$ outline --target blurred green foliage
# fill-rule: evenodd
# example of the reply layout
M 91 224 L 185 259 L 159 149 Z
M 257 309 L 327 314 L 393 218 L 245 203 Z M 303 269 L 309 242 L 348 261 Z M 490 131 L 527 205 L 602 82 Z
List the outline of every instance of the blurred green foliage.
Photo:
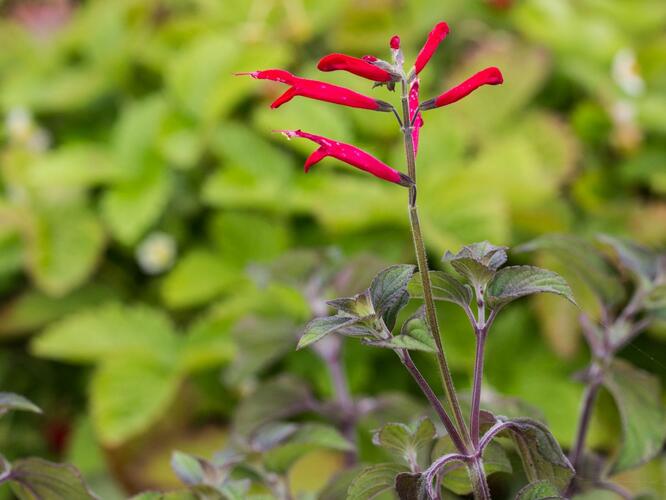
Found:
M 311 315 L 310 307 L 279 256 L 301 247 L 326 248 L 340 262 L 365 251 L 388 263 L 412 261 L 403 191 L 325 160 L 306 177 L 300 167 L 311 147 L 303 141 L 286 142 L 270 130 L 296 127 L 361 146 L 400 169 L 403 149 L 391 116 L 296 99 L 276 112 L 267 107 L 280 85 L 232 77 L 233 72 L 280 67 L 370 93 L 365 83 L 345 74 L 316 75 L 316 60 L 329 52 L 386 55 L 389 35 L 400 33 L 409 60 L 436 19 L 448 21 L 453 31 L 423 76 L 422 95 L 428 98 L 489 64 L 502 68 L 506 84 L 425 117 L 418 164 L 423 228 L 432 257 L 474 240 L 512 245 L 549 231 L 622 234 L 657 247 L 666 242 L 666 4 L 659 0 L 412 0 L 332 1 L 322 0 L 162 0 L 66 1 L 0 0 L 0 113 L 6 122 L 0 133 L 0 386 L 27 396 L 45 410 L 46 417 L 13 416 L 0 421 L 1 450 L 10 458 L 28 453 L 71 458 L 106 498 L 120 496 L 119 491 L 174 485 L 172 473 L 152 473 L 172 448 L 209 453 L 220 448 L 231 411 L 264 373 L 286 371 L 306 376 L 320 393 L 331 391 L 320 363 L 306 352 L 292 354 L 299 328 Z M 543 411 L 555 435 L 565 446 L 571 443 L 582 388 L 569 375 L 584 363 L 573 307 L 545 296 L 507 312 L 489 339 L 487 381 L 498 392 L 522 397 Z M 354 393 L 413 388 L 387 353 L 348 346 L 345 357 Z M 463 386 L 473 363 L 473 340 L 459 311 L 442 305 L 442 325 L 450 362 Z M 664 379 L 663 330 L 654 329 L 625 349 L 624 356 Z M 592 443 L 604 451 L 617 447 L 618 417 L 609 400 L 602 398 L 592 429 Z M 624 485 L 633 491 L 645 486 L 665 495 L 663 457 L 625 478 Z M 573 283 L 579 302 L 590 308 L 583 286 Z M 324 455 L 325 471 L 340 467 L 339 461 Z M 273 265 L 283 269 L 283 279 L 265 271 Z M 194 439 L 212 426 L 214 439 Z M 377 89 L 380 98 L 395 102 L 397 98 Z

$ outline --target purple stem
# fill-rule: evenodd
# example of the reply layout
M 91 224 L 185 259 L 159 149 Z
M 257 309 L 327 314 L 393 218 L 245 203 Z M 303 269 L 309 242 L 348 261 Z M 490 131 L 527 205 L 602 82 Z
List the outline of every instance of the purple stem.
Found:
M 595 364 L 591 367 L 590 381 L 586 387 L 584 395 L 579 419 L 579 423 L 575 441 L 569 456 L 570 461 L 575 468 L 577 467 L 585 442 L 590 423 L 595 400 L 601 383 L 600 374 L 600 368 Z
M 412 376 L 438 415 L 457 450 L 464 454 L 466 453 L 466 446 L 459 433 L 436 395 L 414 363 L 407 349 L 397 352 L 400 358 L 406 368 Z

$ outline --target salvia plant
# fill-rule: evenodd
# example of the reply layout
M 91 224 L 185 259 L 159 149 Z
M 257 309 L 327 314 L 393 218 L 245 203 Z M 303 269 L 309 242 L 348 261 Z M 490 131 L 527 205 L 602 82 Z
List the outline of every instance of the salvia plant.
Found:
M 272 69 L 242 73 L 257 79 L 278 81 L 290 87 L 270 105 L 276 109 L 298 96 L 366 110 L 393 113 L 403 135 L 407 170 L 403 173 L 357 147 L 301 130 L 281 130 L 287 138 L 305 138 L 319 146 L 305 161 L 305 171 L 329 156 L 407 189 L 407 204 L 417 266 L 402 264 L 389 267 L 376 275 L 368 289 L 353 296 L 328 301 L 335 314 L 316 318 L 307 325 L 298 345 L 301 349 L 322 341 L 332 334 L 355 338 L 368 345 L 393 350 L 426 397 L 445 432 L 440 436 L 431 421 L 425 419 L 410 424 L 390 423 L 375 432 L 374 443 L 396 456 L 396 461 L 370 466 L 359 473 L 347 490 L 347 499 L 367 499 L 391 489 L 402 498 L 441 498 L 444 487 L 462 493 L 473 492 L 478 499 L 492 498 L 486 476 L 497 468 L 499 449 L 495 438 L 506 437 L 512 440 L 521 457 L 529 484 L 519 493 L 518 498 L 557 497 L 564 493 L 575 471 L 544 423 L 528 418 L 509 418 L 481 408 L 481 399 L 485 343 L 495 319 L 505 306 L 523 296 L 543 292 L 561 295 L 574 302 L 570 288 L 562 277 L 548 270 L 530 266 L 504 266 L 507 260 L 506 248 L 483 242 L 470 245 L 455 253 L 447 252 L 444 257 L 445 271 L 429 271 L 417 206 L 417 159 L 419 131 L 424 124 L 424 112 L 452 104 L 484 85 L 496 85 L 504 82 L 500 69 L 493 67 L 484 69 L 459 85 L 431 99 L 421 101 L 419 93 L 419 75 L 449 32 L 448 24 L 441 22 L 434 27 L 410 70 L 405 71 L 399 36 L 390 40 L 391 62 L 368 56 L 358 58 L 333 53 L 320 60 L 318 68 L 323 71 L 346 71 L 374 82 L 374 86 L 400 91 L 401 109 L 396 109 L 392 104 L 325 82 L 298 77 L 284 70 Z M 449 368 L 438 321 L 435 301 L 451 302 L 464 309 L 476 338 L 476 355 L 470 408 L 464 411 Z M 444 396 L 442 401 L 412 360 L 411 350 L 431 352 L 436 358 Z M 423 307 L 397 327 L 398 315 L 411 298 L 423 300 Z M 456 473 L 463 467 L 467 470 L 468 480 Z

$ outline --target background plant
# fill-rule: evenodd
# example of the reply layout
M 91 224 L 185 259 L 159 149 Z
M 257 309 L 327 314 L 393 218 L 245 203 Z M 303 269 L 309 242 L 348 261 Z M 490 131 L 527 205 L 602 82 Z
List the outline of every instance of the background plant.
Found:
M 375 154 L 397 165 L 404 150 L 394 125 L 380 117 L 309 103 L 308 110 L 296 100 L 276 114 L 265 108 L 272 90 L 230 75 L 242 68 L 282 66 L 305 76 L 314 76 L 315 58 L 334 49 L 360 56 L 385 49 L 386 33 L 401 32 L 405 53 L 414 55 L 435 18 L 447 19 L 456 29 L 420 85 L 433 95 L 489 63 L 502 67 L 512 94 L 501 101 L 482 94 L 431 117 L 421 136 L 420 168 L 430 185 L 419 193 L 427 248 L 432 256 L 486 238 L 497 244 L 516 244 L 550 231 L 621 234 L 656 247 L 664 245 L 663 205 L 664 7 L 658 0 L 565 1 L 555 4 L 534 0 L 507 2 L 427 1 L 354 3 L 257 1 L 232 9 L 207 1 L 77 2 L 69 17 L 56 12 L 56 22 L 39 25 L 13 10 L 17 2 L 4 0 L 0 24 L 0 104 L 3 114 L 1 261 L 2 390 L 25 394 L 45 409 L 43 418 L 5 416 L 0 422 L 2 450 L 9 459 L 33 455 L 73 461 L 103 498 L 124 498 L 124 492 L 178 484 L 167 463 L 173 448 L 209 457 L 220 445 L 236 401 L 267 375 L 254 372 L 219 385 L 219 371 L 244 364 L 221 361 L 178 373 L 155 370 L 160 384 L 171 388 L 170 397 L 160 399 L 140 383 L 122 386 L 137 392 L 131 403 L 140 417 L 132 447 L 105 443 L 103 427 L 128 417 L 128 412 L 90 413 L 88 399 L 115 399 L 113 385 L 99 384 L 87 390 L 102 357 L 76 364 L 64 351 L 34 357 L 30 339 L 54 321 L 110 303 L 156 310 L 173 324 L 165 330 L 180 336 L 199 320 L 236 339 L 243 338 L 228 325 L 240 320 L 242 307 L 275 318 L 269 303 L 277 296 L 295 298 L 279 314 L 292 328 L 308 319 L 309 310 L 289 283 L 263 282 L 251 271 L 293 247 L 333 246 L 345 257 L 368 251 L 388 262 L 405 262 L 411 253 L 400 193 L 371 179 L 328 168 L 306 177 L 297 170 L 298 158 L 311 150 L 302 140 L 285 143 L 271 134 L 270 129 L 311 128 L 353 144 L 373 144 Z M 523 398 L 543 411 L 555 436 L 567 448 L 573 443 L 582 387 L 568 376 L 586 365 L 574 309 L 545 295 L 507 309 L 487 343 L 486 387 Z M 360 349 L 348 344 L 343 350 L 353 394 L 415 390 L 404 373 L 381 370 L 393 355 L 382 349 Z M 449 364 L 463 389 L 474 362 L 474 346 L 463 314 L 447 303 L 437 303 L 447 321 Z M 663 329 L 657 322 L 618 354 L 662 379 L 665 370 L 656 355 L 663 347 Z M 331 393 L 327 375 L 313 354 L 293 354 L 285 341 L 284 357 L 268 368 L 269 374 L 285 371 L 309 378 L 319 396 Z M 602 393 L 587 444 L 609 452 L 618 447 L 620 426 L 614 407 Z M 613 479 L 629 490 L 660 492 L 663 475 L 660 458 Z M 361 440 L 361 454 L 367 462 L 383 460 L 371 443 Z M 318 453 L 322 482 L 338 464 Z M 322 486 L 304 481 L 300 464 L 293 475 L 298 491 Z M 567 274 L 582 308 L 590 311 L 583 288 Z M 228 356 L 228 342 L 199 352 Z M 437 372 L 424 358 L 419 366 L 428 378 Z M 330 73 L 330 81 L 347 85 L 352 77 Z M 150 357 L 162 351 L 162 343 L 148 340 Z M 133 361 L 127 361 L 141 377 L 148 362 Z M 540 253 L 537 264 L 558 269 Z M 165 232 L 173 245 L 148 235 Z M 497 487 L 505 483 L 507 475 L 490 478 Z M 522 363 L 503 362 L 520 351 Z M 524 256 L 512 255 L 512 264 L 525 264 Z M 134 337 L 142 338 L 145 329 L 131 328 Z M 273 290 L 263 302 L 264 284 Z M 95 327 L 80 340 L 94 339 Z

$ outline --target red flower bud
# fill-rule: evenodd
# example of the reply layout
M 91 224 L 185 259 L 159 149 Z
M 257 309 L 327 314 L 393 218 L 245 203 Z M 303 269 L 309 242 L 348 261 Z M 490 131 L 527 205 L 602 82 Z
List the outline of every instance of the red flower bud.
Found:
M 390 48 L 394 50 L 396 50 L 400 49 L 400 37 L 396 35 L 390 39 Z
M 320 147 L 311 154 L 307 159 L 304 166 L 306 174 L 312 166 L 328 156 L 333 157 L 343 162 L 365 171 L 379 178 L 404 186 L 409 186 L 413 185 L 412 179 L 408 176 L 392 168 L 366 152 L 354 146 L 336 141 L 320 136 L 297 130 L 281 130 L 280 133 L 284 134 L 287 138 L 298 137 L 305 138 L 317 143 Z
M 439 45 L 449 33 L 449 28 L 446 22 L 439 22 L 429 34 L 427 40 L 417 56 L 415 63 L 415 73 L 417 74 L 421 72 L 432 56 Z
M 396 81 L 398 77 L 385 70 L 373 64 L 374 61 L 369 61 L 342 54 L 335 53 L 326 56 L 321 59 L 318 64 L 318 69 L 326 72 L 338 70 L 343 70 L 376 82 L 385 82 Z
M 426 110 L 448 105 L 458 101 L 471 93 L 482 85 L 497 85 L 503 83 L 503 77 L 499 69 L 495 67 L 489 67 L 477 73 L 457 86 L 445 92 L 437 97 L 424 102 L 420 106 L 421 110 Z
M 419 80 L 417 77 L 412 84 L 410 89 L 408 102 L 409 108 L 409 113 L 410 121 L 413 123 L 412 128 L 412 141 L 415 157 L 418 150 L 419 137 L 420 129 L 424 123 L 419 108 Z M 417 114 L 419 115 L 415 118 Z
M 248 75 L 256 79 L 266 79 L 288 84 L 292 86 L 271 104 L 271 108 L 276 109 L 296 96 L 300 96 L 323 101 L 358 108 L 387 112 L 394 108 L 389 103 L 369 97 L 346 88 L 324 82 L 297 77 L 284 70 L 273 69 L 246 73 L 239 73 L 235 75 Z

